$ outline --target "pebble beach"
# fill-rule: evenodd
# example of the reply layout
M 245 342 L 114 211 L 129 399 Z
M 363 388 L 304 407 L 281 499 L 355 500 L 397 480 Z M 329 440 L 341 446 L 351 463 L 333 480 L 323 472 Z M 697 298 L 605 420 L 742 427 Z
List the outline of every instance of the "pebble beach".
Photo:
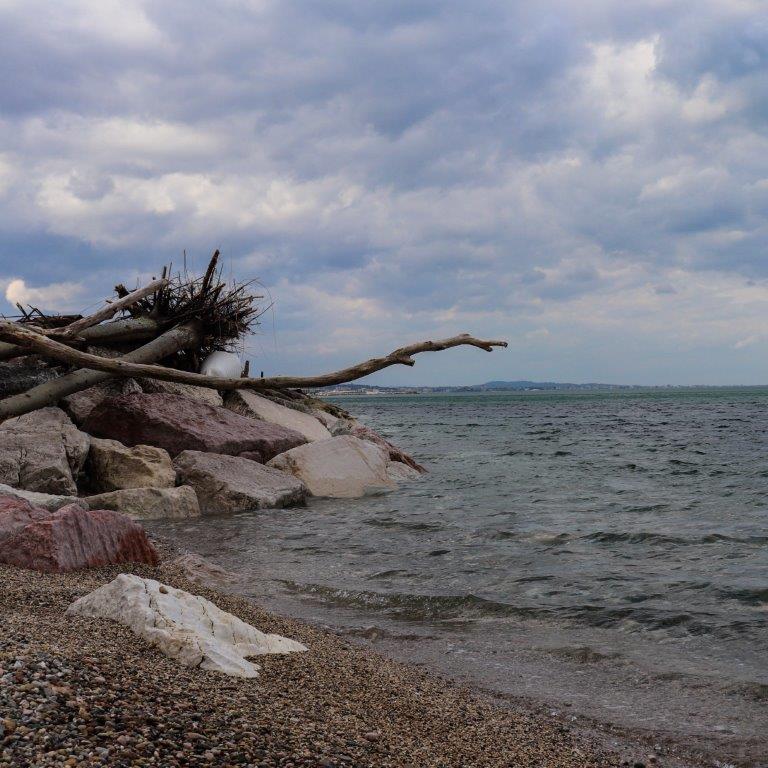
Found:
M 182 568 L 167 556 L 159 567 L 112 567 L 71 574 L 42 574 L 0 565 L 2 631 L 0 653 L 0 766 L 308 766 L 328 768 L 332 766 L 520 766 L 560 768 L 638 765 L 563 724 L 497 705 L 474 693 L 411 667 L 389 660 L 319 629 L 269 614 L 249 600 L 190 582 Z M 115 622 L 64 615 L 69 603 L 122 573 L 137 573 L 207 597 L 225 610 L 266 631 L 297 639 L 311 648 L 309 653 L 259 657 L 260 677 L 248 680 L 181 666 Z

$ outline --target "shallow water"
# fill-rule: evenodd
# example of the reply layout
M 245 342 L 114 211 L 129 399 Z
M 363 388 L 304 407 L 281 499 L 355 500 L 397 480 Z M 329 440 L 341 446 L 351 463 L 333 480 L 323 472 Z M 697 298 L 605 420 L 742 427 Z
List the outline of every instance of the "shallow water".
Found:
M 425 663 L 505 695 L 530 697 L 579 714 L 708 749 L 716 756 L 746 765 L 768 765 L 768 613 L 768 388 L 600 393 L 504 393 L 345 398 L 341 404 L 416 456 L 431 470 L 425 478 L 395 492 L 351 501 L 314 501 L 305 509 L 270 511 L 225 518 L 155 523 L 153 529 L 241 574 L 240 588 L 272 607 L 367 639 L 388 652 Z

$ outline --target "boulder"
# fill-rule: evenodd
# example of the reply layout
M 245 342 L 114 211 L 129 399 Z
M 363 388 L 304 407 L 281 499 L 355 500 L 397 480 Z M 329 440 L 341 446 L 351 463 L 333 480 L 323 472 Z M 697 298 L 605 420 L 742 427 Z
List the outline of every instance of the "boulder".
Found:
M 249 418 L 233 412 L 228 409 L 190 400 L 178 395 L 155 393 L 143 393 L 108 398 L 94 409 L 85 424 L 86 430 L 95 436 L 117 440 L 126 445 L 148 444 L 163 448 L 173 457 L 185 450 L 196 450 L 233 455 L 248 451 L 258 456 L 264 462 L 276 455 L 306 442 L 305 438 L 295 431 L 270 423 Z
M 304 484 L 293 476 L 245 458 L 192 451 L 184 451 L 174 460 L 178 481 L 192 486 L 197 494 L 201 511 L 204 515 L 233 514 L 266 508 L 279 508 L 304 504 L 308 493 Z
M 56 495 L 20 490 L 4 484 L 0 484 L 0 495 L 12 497 L 30 502 L 32 505 L 40 507 L 48 511 L 54 511 L 59 509 L 64 506 L 80 502 L 76 496 Z
M 123 394 L 128 394 L 142 391 L 141 386 L 133 379 L 117 380 L 113 379 L 96 385 L 85 390 L 71 394 L 61 400 L 60 405 L 76 425 L 81 426 L 90 414 L 94 407 L 108 397 Z
M 47 361 L 36 356 L 24 356 L 5 362 L 0 362 L 0 399 L 21 393 L 55 378 L 60 374 L 60 370 L 54 367 Z
M 283 453 L 268 462 L 268 466 L 290 473 L 304 482 L 312 495 L 335 498 L 356 498 L 377 490 L 395 488 L 398 482 L 388 473 L 389 460 L 387 452 L 379 446 L 352 436 L 346 435 L 306 444 Z
M 32 522 L 45 519 L 50 516 L 50 512 L 34 505 L 23 499 L 10 496 L 0 496 L 0 544 L 17 531 Z
M 280 404 L 247 390 L 236 390 L 227 395 L 225 402 L 227 408 L 239 414 L 286 427 L 303 435 L 308 442 L 326 439 L 332 437 L 327 428 L 316 418 L 309 414 Z
M 74 602 L 67 610 L 66 614 L 111 619 L 125 626 L 165 654 L 185 666 L 220 672 L 234 677 L 251 678 L 258 676 L 259 666 L 246 659 L 257 655 L 306 651 L 306 647 L 295 641 L 273 634 L 265 634 L 202 597 L 162 584 L 156 580 L 144 579 L 132 574 L 121 574 L 112 581 Z
M 89 456 L 89 482 L 93 491 L 106 492 L 131 488 L 172 488 L 175 484 L 175 472 L 168 452 L 161 448 L 145 445 L 139 445 L 128 447 L 115 440 L 92 438 Z
M 50 514 L 46 518 L 35 520 L 17 529 L 0 542 L 0 562 L 24 568 L 49 572 L 65 572 L 128 562 L 136 562 L 157 565 L 158 557 L 144 530 L 139 524 L 116 512 L 103 510 L 86 510 L 76 505 L 70 505 Z
M 170 382 L 147 378 L 139 380 L 144 391 L 150 393 L 160 393 L 178 395 L 193 400 L 215 406 L 223 406 L 223 399 L 220 393 L 215 389 L 204 387 L 199 387 L 182 383 Z
M 358 423 L 354 423 L 349 426 L 348 434 L 375 444 L 387 451 L 391 461 L 402 463 L 410 467 L 418 473 L 426 473 L 426 469 L 415 461 L 412 457 L 401 450 L 372 429 Z
M 387 470 L 389 477 L 397 483 L 407 482 L 418 479 L 419 479 L 423 473 L 406 464 L 398 461 L 390 461 Z
M 90 437 L 78 429 L 60 408 L 48 407 L 14 418 L 8 419 L 0 425 L 0 482 L 26 490 L 59 495 L 77 495 L 76 480 L 82 469 L 89 451 Z
M 82 502 L 92 509 L 104 509 L 120 512 L 134 519 L 180 519 L 200 516 L 200 509 L 195 491 L 187 485 L 169 488 L 155 488 L 151 487 L 124 489 L 82 498 Z

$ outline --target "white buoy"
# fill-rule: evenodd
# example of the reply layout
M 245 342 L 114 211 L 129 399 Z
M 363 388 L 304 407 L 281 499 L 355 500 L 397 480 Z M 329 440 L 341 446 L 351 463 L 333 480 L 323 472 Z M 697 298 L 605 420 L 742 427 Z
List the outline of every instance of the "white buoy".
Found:
M 201 365 L 200 369 L 200 373 L 208 376 L 230 378 L 240 378 L 242 371 L 242 364 L 239 356 L 233 353 L 219 351 L 215 351 L 206 358 Z

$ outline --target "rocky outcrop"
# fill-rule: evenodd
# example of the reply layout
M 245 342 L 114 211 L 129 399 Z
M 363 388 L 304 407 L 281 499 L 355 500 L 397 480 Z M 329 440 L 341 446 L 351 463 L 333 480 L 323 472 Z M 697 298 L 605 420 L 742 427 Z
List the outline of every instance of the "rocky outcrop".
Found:
M 197 494 L 201 511 L 205 515 L 232 514 L 266 508 L 279 508 L 304 504 L 308 492 L 304 484 L 291 475 L 244 458 L 192 451 L 184 451 L 174 460 L 178 481 L 192 486 Z
M 9 496 L 15 498 L 24 500 L 35 506 L 41 507 L 48 511 L 54 511 L 71 504 L 80 502 L 76 496 L 60 495 L 54 495 L 23 490 L 14 488 L 4 484 L 0 484 L 0 496 Z
M 171 488 L 154 488 L 150 487 L 125 489 L 82 498 L 81 502 L 86 504 L 90 509 L 105 509 L 120 512 L 134 519 L 174 519 L 200 517 L 200 509 L 195 491 L 188 485 Z
M 387 452 L 378 446 L 350 435 L 345 435 L 307 444 L 283 453 L 268 462 L 268 466 L 292 474 L 304 482 L 312 495 L 336 498 L 355 498 L 379 490 L 396 488 L 398 479 L 389 473 L 389 458 Z
M 195 450 L 232 455 L 250 452 L 264 462 L 276 455 L 306 442 L 305 438 L 295 431 L 270 423 L 249 418 L 226 409 L 187 399 L 178 395 L 154 393 L 110 397 L 94 409 L 85 424 L 87 431 L 95 436 L 117 440 L 126 445 L 148 444 L 163 448 L 173 457 L 185 450 Z
M 225 401 L 226 407 L 242 415 L 280 425 L 300 433 L 309 441 L 328 439 L 331 435 L 327 428 L 316 418 L 311 414 L 287 407 L 247 390 L 237 390 L 228 394 Z
M 92 438 L 88 464 L 90 485 L 93 491 L 106 492 L 134 488 L 170 488 L 175 485 L 176 475 L 168 452 L 161 448 L 145 445 L 139 445 L 128 447 L 115 440 Z
M 50 514 L 43 519 L 35 520 L 17 529 L 0 542 L 0 562 L 28 569 L 51 572 L 65 572 L 128 562 L 135 562 L 156 565 L 158 557 L 144 530 L 139 524 L 116 512 L 101 510 L 86 510 L 76 505 L 70 505 Z
M 51 513 L 43 508 L 34 505 L 25 500 L 9 496 L 0 496 L 0 545 L 16 532 L 30 523 L 48 518 Z
M 106 398 L 122 394 L 128 394 L 141 392 L 142 388 L 134 379 L 112 380 L 101 383 L 82 391 L 74 393 L 66 397 L 59 404 L 77 426 L 81 426 L 90 414 L 92 410 Z
M 112 581 L 74 602 L 66 611 L 70 615 L 112 619 L 124 625 L 166 655 L 186 666 L 219 672 L 236 677 L 250 678 L 258 676 L 259 666 L 246 660 L 250 657 L 264 654 L 306 651 L 306 647 L 297 642 L 278 635 L 263 633 L 232 615 L 223 611 L 206 599 L 150 579 L 144 579 L 131 574 L 121 574 Z
M 78 430 L 65 413 L 57 407 L 47 407 L 20 417 L 9 419 L 0 425 L 0 482 L 26 490 L 59 495 L 77 495 L 76 480 L 82 469 L 88 454 L 90 439 L 88 435 Z
M 155 379 L 139 379 L 141 386 L 144 391 L 150 393 L 160 393 L 178 395 L 193 400 L 215 406 L 223 406 L 223 399 L 220 393 L 214 389 L 173 382 L 168 382 Z

